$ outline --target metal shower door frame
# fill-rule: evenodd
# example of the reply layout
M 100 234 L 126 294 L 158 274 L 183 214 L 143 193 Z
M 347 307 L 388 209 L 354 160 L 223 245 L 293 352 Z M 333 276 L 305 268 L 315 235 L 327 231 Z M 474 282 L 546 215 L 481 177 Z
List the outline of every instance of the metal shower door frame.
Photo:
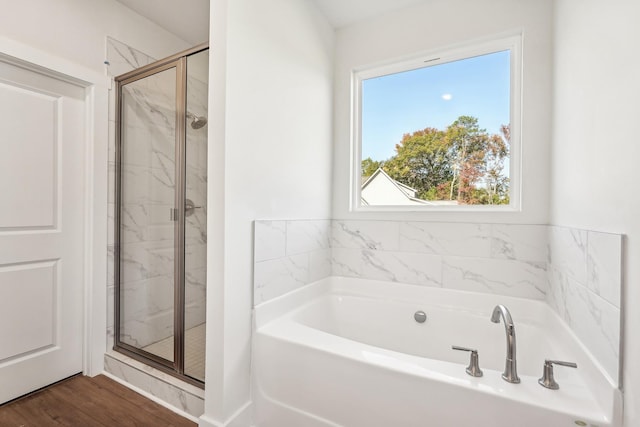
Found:
M 114 310 L 114 350 L 154 367 L 191 384 L 204 388 L 204 383 L 185 374 L 184 363 L 185 317 L 185 232 L 186 169 L 187 57 L 209 48 L 208 42 L 114 78 L 116 85 L 116 141 L 115 164 L 114 263 Z M 121 186 L 122 120 L 122 88 L 128 84 L 154 75 L 172 68 L 176 69 L 175 181 L 174 207 L 171 214 L 174 223 L 174 358 L 173 362 L 126 343 L 120 341 L 121 315 L 120 262 L 121 198 L 122 190 Z

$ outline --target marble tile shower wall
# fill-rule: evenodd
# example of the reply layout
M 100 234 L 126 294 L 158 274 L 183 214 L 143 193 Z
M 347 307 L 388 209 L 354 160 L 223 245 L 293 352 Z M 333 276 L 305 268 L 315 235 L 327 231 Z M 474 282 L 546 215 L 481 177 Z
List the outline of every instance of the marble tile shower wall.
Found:
M 108 296 L 107 319 L 107 349 L 112 349 L 114 342 L 114 241 L 115 195 L 115 138 L 116 130 L 115 95 L 112 89 L 109 99 L 109 135 L 108 158 L 109 183 L 108 194 L 108 231 L 107 264 L 108 268 L 107 285 Z M 106 42 L 106 57 L 107 61 L 106 68 L 109 76 L 114 77 L 149 64 L 155 61 L 156 59 L 108 36 Z
M 524 225 L 338 220 L 316 221 L 255 221 L 254 285 L 254 305 L 258 304 L 330 275 L 374 279 L 544 300 L 559 314 L 610 375 L 613 381 L 617 383 L 619 364 L 621 264 L 622 254 L 622 235 L 543 225 Z

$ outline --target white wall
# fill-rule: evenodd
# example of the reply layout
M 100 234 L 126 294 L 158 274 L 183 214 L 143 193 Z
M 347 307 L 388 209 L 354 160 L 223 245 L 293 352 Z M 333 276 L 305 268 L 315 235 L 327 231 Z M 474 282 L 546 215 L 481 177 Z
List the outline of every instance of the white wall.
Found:
M 286 218 L 329 218 L 331 199 L 331 135 L 333 30 L 309 0 L 216 0 L 211 3 L 211 39 L 210 112 L 209 203 L 210 225 L 209 230 L 207 367 L 205 413 L 200 425 L 223 424 L 250 399 L 250 354 L 251 334 L 253 223 L 255 219 Z
M 0 18 L 0 35 L 37 48 L 93 69 L 103 70 L 106 53 L 105 36 L 110 36 L 146 53 L 156 58 L 161 58 L 188 48 L 189 44 L 114 0 L 24 0 L 11 3 L 11 7 L 4 5 Z
M 436 0 L 427 2 L 341 29 L 336 34 L 334 158 L 333 205 L 333 218 L 406 219 L 440 221 L 546 223 L 548 219 L 548 164 L 550 132 L 551 62 L 551 1 L 511 0 Z M 522 213 L 423 213 L 419 212 L 398 214 L 382 213 L 349 213 L 350 133 L 351 71 L 355 68 L 409 56 L 518 29 L 522 29 L 524 35 L 523 62 L 524 60 L 522 143 L 523 160 L 522 205 Z
M 640 367 L 637 362 L 640 358 L 640 312 L 635 302 L 640 300 L 640 211 L 640 204 L 635 187 L 638 160 L 640 156 L 640 143 L 637 130 L 638 100 L 640 96 L 640 61 L 635 53 L 640 35 L 640 4 L 635 0 L 557 0 L 555 8 L 554 65 L 554 102 L 552 163 L 551 223 L 626 234 L 623 259 L 623 375 L 622 382 L 625 394 L 625 427 L 640 426 Z

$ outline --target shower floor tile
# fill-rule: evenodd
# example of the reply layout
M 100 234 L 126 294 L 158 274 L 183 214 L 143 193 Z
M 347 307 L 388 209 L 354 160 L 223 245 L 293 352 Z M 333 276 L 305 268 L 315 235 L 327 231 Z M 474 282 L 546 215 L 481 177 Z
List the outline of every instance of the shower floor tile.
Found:
M 205 365 L 205 338 L 206 324 L 203 323 L 185 331 L 185 374 L 199 380 L 204 381 Z M 173 360 L 174 345 L 173 342 L 173 336 L 172 336 L 144 347 L 143 350 L 169 360 Z

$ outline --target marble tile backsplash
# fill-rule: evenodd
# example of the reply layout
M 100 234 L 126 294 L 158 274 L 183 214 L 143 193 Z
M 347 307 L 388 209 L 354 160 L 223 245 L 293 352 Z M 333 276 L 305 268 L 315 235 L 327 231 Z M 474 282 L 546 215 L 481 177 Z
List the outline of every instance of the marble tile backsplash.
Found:
M 545 300 L 569 326 L 604 367 L 614 381 L 618 380 L 620 329 L 620 304 L 622 235 L 544 225 L 523 225 L 381 221 L 375 220 L 279 220 L 255 222 L 254 281 L 254 301 L 256 305 L 330 275 L 363 278 Z

